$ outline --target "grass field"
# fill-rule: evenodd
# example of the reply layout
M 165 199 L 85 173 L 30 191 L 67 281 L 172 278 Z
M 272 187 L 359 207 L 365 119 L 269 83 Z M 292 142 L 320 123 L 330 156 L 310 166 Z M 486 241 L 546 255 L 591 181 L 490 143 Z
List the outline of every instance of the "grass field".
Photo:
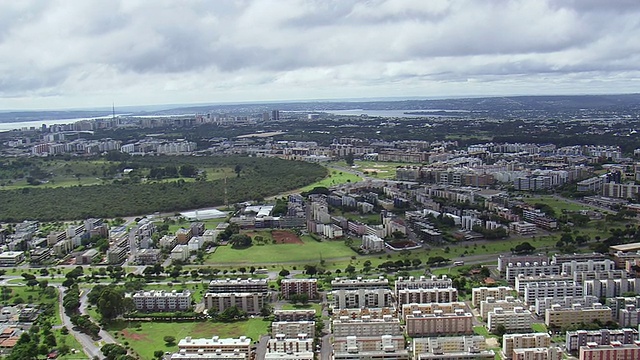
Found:
M 525 203 L 532 204 L 541 203 L 550 206 L 555 212 L 557 216 L 561 215 L 564 211 L 572 212 L 576 211 L 585 210 L 592 210 L 596 209 L 584 204 L 578 204 L 558 198 L 551 196 L 534 196 L 530 197 L 526 197 L 522 199 Z
M 545 333 L 548 331 L 547 328 L 544 323 L 535 323 L 533 324 L 532 325 L 532 330 L 535 332 L 541 332 Z
M 215 253 L 207 255 L 205 263 L 213 265 L 238 264 L 244 264 L 248 265 L 257 264 L 267 264 L 277 266 L 278 263 L 297 262 L 318 262 L 322 259 L 330 259 L 350 257 L 356 254 L 341 241 L 328 241 L 318 242 L 308 236 L 302 236 L 303 244 L 254 245 L 248 248 L 242 249 L 235 249 L 230 246 L 219 246 Z
M 322 313 L 322 305 L 317 303 L 309 303 L 305 305 L 299 304 L 295 305 L 293 304 L 287 303 L 282 306 L 283 311 L 284 310 L 296 310 L 307 309 L 311 309 L 315 310 L 317 315 L 321 315 Z
M 257 318 L 239 322 L 229 323 L 205 322 L 142 322 L 136 323 L 122 322 L 109 326 L 108 330 L 121 342 L 128 342 L 130 347 L 144 359 L 152 359 L 154 351 L 159 350 L 173 352 L 177 351 L 177 345 L 167 347 L 163 339 L 165 335 L 176 337 L 176 343 L 186 336 L 190 336 L 194 338 L 210 338 L 215 335 L 222 338 L 248 336 L 254 341 L 258 341 L 261 335 L 267 334 L 270 325 L 270 321 L 265 321 L 261 318 Z
M 352 169 L 363 173 L 367 176 L 379 179 L 395 179 L 396 175 L 396 168 L 400 166 L 421 165 L 419 164 L 410 163 L 392 162 L 387 162 L 367 161 L 355 160 Z M 335 164 L 342 167 L 349 167 L 344 161 L 340 161 Z
M 336 169 L 329 168 L 329 175 L 325 178 L 300 189 L 298 191 L 302 192 L 311 190 L 316 187 L 329 187 L 347 183 L 351 182 L 354 183 L 362 180 L 362 178 L 356 175 Z

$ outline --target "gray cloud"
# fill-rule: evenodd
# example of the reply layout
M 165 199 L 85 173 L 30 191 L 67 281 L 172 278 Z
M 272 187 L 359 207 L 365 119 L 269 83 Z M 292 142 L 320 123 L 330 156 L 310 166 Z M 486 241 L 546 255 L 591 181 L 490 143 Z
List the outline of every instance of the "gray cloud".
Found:
M 637 83 L 640 48 L 640 3 L 636 0 L 603 1 L 593 0 L 491 0 L 485 1 L 449 0 L 335 0 L 329 1 L 277 0 L 213 1 L 90 0 L 78 2 L 48 1 L 0 2 L 0 108 L 32 103 L 36 106 L 94 106 L 121 96 L 125 102 L 138 103 L 265 100 L 324 97 L 398 96 L 398 91 L 406 91 L 407 96 L 455 95 L 508 93 L 525 89 L 550 93 L 554 90 L 541 88 L 536 76 L 551 79 L 566 91 L 585 93 L 584 82 L 610 84 L 610 89 L 600 85 L 596 91 L 619 92 L 622 87 L 632 89 Z

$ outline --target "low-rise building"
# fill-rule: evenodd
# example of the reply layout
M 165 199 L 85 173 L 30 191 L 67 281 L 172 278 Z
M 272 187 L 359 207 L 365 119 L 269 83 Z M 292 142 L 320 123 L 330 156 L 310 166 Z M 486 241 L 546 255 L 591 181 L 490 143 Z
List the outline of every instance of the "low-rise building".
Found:
M 81 265 L 92 264 L 93 260 L 99 257 L 99 253 L 98 250 L 94 249 L 89 249 L 76 257 L 76 263 L 77 265 Z
M 463 310 L 458 310 L 454 313 L 444 313 L 439 310 L 431 314 L 413 314 L 405 316 L 406 330 L 408 336 L 413 337 L 444 335 L 468 335 L 473 333 L 473 315 Z
M 413 359 L 418 359 L 420 354 L 428 353 L 435 354 L 445 354 L 467 352 L 486 350 L 486 339 L 482 336 L 449 336 L 445 337 L 432 337 L 414 338 L 412 341 Z
M 290 299 L 291 295 L 302 294 L 307 295 L 309 299 L 316 299 L 318 294 L 317 289 L 317 279 L 282 279 L 280 287 L 281 291 L 282 298 L 286 299 Z
M 401 317 L 404 319 L 407 315 L 416 314 L 432 314 L 439 310 L 445 313 L 453 313 L 457 310 L 462 310 L 467 312 L 467 306 L 465 302 L 459 301 L 461 302 L 434 303 L 417 303 L 403 304 L 401 308 Z
M 576 304 L 580 305 L 584 307 L 590 307 L 597 303 L 598 303 L 599 299 L 594 296 L 586 295 L 588 296 L 576 297 L 553 298 L 535 299 L 535 313 L 539 316 L 545 316 L 546 309 L 550 308 L 554 305 L 558 305 L 564 308 L 569 308 Z
M 609 298 L 621 297 L 623 294 L 632 292 L 637 294 L 640 293 L 640 281 L 636 278 L 621 278 L 623 279 L 585 280 L 584 283 L 584 295 L 592 295 L 600 298 L 604 297 Z
M 19 251 L 7 251 L 0 253 L 0 267 L 14 267 L 24 261 L 25 257 L 23 252 Z
M 546 347 L 544 348 L 528 348 L 514 349 L 511 358 L 514 360 L 563 360 L 563 353 L 561 349 L 557 347 Z
M 524 333 L 522 334 L 507 334 L 503 335 L 502 348 L 502 355 L 503 359 L 511 359 L 513 355 L 513 350 L 516 349 L 543 348 L 547 348 L 551 346 L 551 336 L 547 333 Z
M 153 265 L 159 263 L 162 259 L 161 251 L 158 249 L 141 249 L 136 252 L 135 257 L 135 262 L 140 265 Z
M 481 301 L 485 301 L 490 297 L 496 300 L 505 300 L 507 296 L 514 296 L 513 288 L 504 286 L 500 286 L 498 287 L 480 287 L 472 289 L 472 304 L 474 308 L 479 308 Z
M 385 315 L 382 319 L 374 319 L 369 316 L 364 316 L 359 319 L 353 319 L 347 316 L 343 316 L 332 321 L 332 333 L 334 337 L 359 336 L 370 336 L 393 335 L 402 335 L 403 331 L 400 324 L 400 320 L 389 315 Z
M 510 311 L 505 311 L 500 308 L 496 308 L 487 314 L 487 327 L 490 332 L 496 332 L 501 324 L 509 332 L 526 332 L 531 330 L 531 326 L 533 321 L 531 312 L 521 307 L 517 307 Z
M 205 293 L 204 300 L 205 308 L 212 312 L 220 313 L 229 308 L 235 306 L 239 309 L 249 314 L 259 314 L 265 304 L 265 297 L 263 293 Z
M 553 306 L 545 311 L 545 324 L 549 327 L 565 328 L 574 325 L 578 325 L 582 323 L 587 324 L 597 320 L 604 324 L 605 323 L 612 320 L 612 314 L 610 308 L 597 303 L 590 307 L 584 307 L 580 305 L 574 305 L 569 308 L 564 308 L 559 305 L 551 305 Z
M 288 353 L 292 354 L 299 353 L 308 353 L 314 351 L 313 344 L 314 338 L 302 333 L 293 337 L 288 337 L 283 334 L 277 333 L 267 343 L 267 353 Z
M 456 288 L 449 288 L 416 289 L 404 289 L 398 291 L 397 300 L 399 306 L 406 304 L 417 303 L 445 303 L 456 302 L 458 299 L 458 292 Z
M 172 249 L 171 254 L 170 256 L 172 260 L 177 261 L 185 261 L 189 259 L 190 253 L 188 247 L 188 245 L 184 245 L 178 244 Z
M 220 338 L 216 335 L 211 338 L 201 338 L 195 339 L 188 337 L 180 340 L 178 344 L 179 352 L 186 354 L 196 354 L 200 353 L 204 354 L 217 353 L 236 353 L 245 355 L 245 359 L 249 359 L 251 352 L 251 347 L 252 343 L 251 339 L 245 336 L 242 336 L 238 338 Z
M 595 343 L 599 345 L 607 345 L 613 342 L 618 342 L 624 344 L 631 344 L 638 339 L 638 330 L 636 329 L 625 328 L 613 330 L 608 329 L 592 330 L 588 331 L 586 330 L 570 331 L 566 332 L 565 349 L 570 353 L 575 353 L 579 350 L 581 346 L 585 346 L 589 343 Z
M 274 321 L 311 321 L 315 320 L 315 316 L 316 314 L 315 310 L 311 309 L 302 309 L 300 310 L 274 310 Z
M 403 336 L 399 335 L 396 336 L 388 335 L 372 337 L 361 337 L 351 336 L 340 338 L 334 338 L 333 345 L 334 349 L 333 360 L 373 359 L 406 360 L 410 359 L 408 350 L 405 349 L 405 341 Z
M 190 290 L 186 290 L 179 292 L 175 290 L 171 291 L 157 290 L 159 291 L 142 291 L 142 290 L 132 294 L 127 294 L 127 297 L 131 297 L 135 305 L 136 310 L 146 312 L 181 311 L 186 311 L 192 307 L 191 303 L 192 299 Z
M 552 298 L 575 297 L 580 297 L 584 295 L 592 295 L 590 294 L 584 294 L 582 284 L 572 281 L 552 281 L 548 282 L 536 283 L 529 284 L 525 287 L 524 298 L 524 302 L 529 305 L 533 305 L 536 299 L 542 299 L 550 297 Z
M 522 301 L 511 296 L 507 296 L 504 300 L 495 300 L 494 298 L 490 297 L 480 303 L 480 314 L 483 319 L 485 319 L 488 317 L 488 313 L 492 311 L 497 308 L 501 308 L 505 311 L 513 311 L 517 307 L 525 307 Z
M 284 335 L 285 338 L 297 338 L 302 334 L 311 339 L 313 339 L 315 335 L 315 321 L 273 321 L 271 327 L 273 336 Z
M 632 359 L 640 359 L 640 341 L 636 341 L 631 344 L 623 344 L 615 341 L 605 345 L 599 345 L 595 343 L 589 343 L 585 346 L 580 347 L 579 354 L 579 360 L 596 360 L 625 359 L 623 360 Z
M 495 354 L 493 350 L 482 350 L 478 351 L 469 351 L 446 353 L 423 353 L 419 354 L 416 360 L 491 360 L 495 359 Z
M 335 309 L 355 308 L 372 307 L 390 307 L 393 303 L 392 290 L 383 288 L 371 289 L 360 288 L 356 290 L 348 290 L 342 289 L 331 291 L 331 306 Z
M 344 290 L 369 289 L 381 289 L 379 288 L 388 289 L 389 287 L 389 280 L 381 275 L 380 277 L 376 278 L 367 279 L 360 277 L 355 278 L 357 279 L 341 278 L 336 278 L 331 281 L 331 286 L 333 290 L 346 289 Z
M 436 288 L 443 289 L 452 288 L 452 280 L 445 275 L 440 278 L 434 275 L 430 277 L 422 276 L 417 278 L 412 276 L 408 277 L 409 278 L 399 277 L 396 281 L 394 287 L 394 292 L 397 297 L 399 292 L 399 291 L 407 289 L 432 289 Z
M 250 278 L 246 279 L 228 279 L 221 279 L 213 280 L 209 283 L 208 292 L 217 293 L 247 292 L 258 293 L 266 293 L 269 291 L 267 279 L 254 279 Z

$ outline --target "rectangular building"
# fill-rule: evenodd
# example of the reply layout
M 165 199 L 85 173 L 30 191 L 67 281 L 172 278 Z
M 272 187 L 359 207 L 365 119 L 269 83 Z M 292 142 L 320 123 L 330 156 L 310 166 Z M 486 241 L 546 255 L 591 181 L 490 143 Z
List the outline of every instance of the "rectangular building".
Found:
M 640 342 L 637 341 L 632 344 L 622 344 L 618 342 L 613 342 L 607 345 L 599 345 L 595 343 L 589 343 L 585 346 L 580 347 L 579 354 L 579 360 L 631 360 L 640 359 Z
M 332 321 L 332 325 L 331 329 L 334 337 L 361 336 L 401 335 L 403 332 L 399 319 L 395 318 L 390 315 L 386 315 L 381 319 L 373 319 L 369 316 L 364 316 L 359 319 L 351 319 L 350 317 L 344 316 Z
M 495 333 L 501 324 L 508 332 L 524 332 L 531 331 L 531 327 L 533 320 L 531 312 L 521 307 L 517 307 L 510 311 L 505 311 L 500 308 L 496 308 L 487 314 L 487 327 L 489 331 Z
M 127 294 L 128 297 L 131 297 L 135 305 L 137 311 L 150 312 L 162 312 L 166 311 L 170 312 L 175 311 L 185 311 L 191 308 L 191 293 L 188 289 L 178 293 L 176 290 L 170 291 L 159 290 L 157 291 L 142 291 L 142 290 L 132 294 Z
M 546 309 L 545 316 L 545 324 L 549 327 L 563 328 L 584 323 L 591 323 L 595 320 L 599 320 L 603 324 L 612 320 L 611 308 L 597 304 L 596 304 L 591 307 L 583 307 L 579 305 L 574 305 L 570 308 L 563 308 L 559 305 L 553 305 L 550 309 Z
M 281 287 L 281 292 L 282 298 L 286 299 L 290 299 L 291 295 L 300 294 L 307 295 L 309 299 L 316 299 L 318 294 L 317 289 L 317 279 L 282 279 L 280 287 Z
M 254 279 L 250 278 L 246 279 L 226 279 L 211 280 L 208 287 L 208 292 L 215 293 L 231 293 L 235 292 L 252 293 L 266 293 L 269 291 L 267 279 Z
M 565 347 L 568 353 L 575 353 L 579 350 L 581 346 L 585 346 L 589 343 L 595 343 L 599 345 L 607 345 L 613 342 L 618 342 L 624 344 L 631 344 L 638 340 L 638 330 L 626 328 L 613 330 L 606 329 L 586 331 L 588 330 L 570 331 L 566 332 Z
M 507 296 L 514 296 L 513 288 L 504 286 L 500 286 L 498 287 L 481 287 L 472 289 L 472 303 L 475 308 L 479 308 L 481 301 L 487 300 L 490 296 L 496 300 L 505 300 Z
M 333 360 L 371 359 L 409 360 L 409 353 L 405 348 L 405 341 L 403 336 L 399 335 L 394 336 L 390 335 L 384 335 L 373 337 L 361 337 L 351 336 L 339 338 L 334 338 L 333 345 L 334 349 Z
M 265 304 L 265 297 L 263 293 L 240 293 L 205 293 L 204 300 L 205 308 L 213 312 L 219 313 L 231 307 L 236 306 L 241 310 L 249 314 L 259 314 Z
M 548 282 L 527 284 L 524 293 L 524 302 L 529 305 L 533 305 L 536 299 L 543 299 L 549 297 L 555 298 L 570 297 L 578 297 L 583 296 L 583 285 L 572 281 L 553 281 Z
M 315 321 L 273 321 L 271 327 L 274 337 L 278 335 L 284 335 L 285 338 L 299 338 L 299 335 L 303 335 L 308 338 L 313 339 L 315 335 Z
M 525 333 L 523 334 L 507 334 L 503 335 L 502 348 L 502 355 L 504 360 L 512 358 L 513 354 L 513 350 L 517 349 L 540 348 L 547 348 L 551 346 L 551 336 L 547 333 Z
M 445 313 L 438 311 L 432 314 L 413 314 L 405 316 L 406 329 L 407 335 L 411 337 L 431 336 L 442 335 L 469 335 L 473 333 L 473 314 L 460 310 L 453 313 Z
M 243 336 L 239 338 L 220 338 L 216 335 L 211 338 L 203 338 L 195 339 L 188 337 L 180 340 L 178 344 L 179 351 L 188 354 L 196 354 L 201 353 L 206 354 L 219 352 L 224 353 L 235 353 L 244 354 L 245 358 L 249 359 L 251 352 L 251 348 L 252 342 L 250 338 Z
M 398 291 L 397 300 L 398 305 L 400 306 L 404 304 L 419 303 L 445 303 L 456 302 L 458 299 L 458 292 L 456 288 L 433 288 L 431 289 L 406 289 Z
M 380 307 L 390 307 L 393 303 L 393 298 L 391 290 L 382 288 L 372 289 L 360 288 L 356 290 L 350 290 L 342 289 L 331 291 L 331 306 L 335 309 L 358 308 L 366 308 L 371 307 L 375 308 Z

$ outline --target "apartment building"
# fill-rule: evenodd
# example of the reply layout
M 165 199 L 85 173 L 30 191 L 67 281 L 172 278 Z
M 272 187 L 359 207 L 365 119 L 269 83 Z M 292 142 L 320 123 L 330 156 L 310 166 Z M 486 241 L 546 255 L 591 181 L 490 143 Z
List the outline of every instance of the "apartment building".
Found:
M 273 315 L 274 313 L 274 321 L 314 321 L 316 313 L 313 309 L 306 310 L 305 308 L 300 310 L 274 310 Z
M 357 277 L 356 279 L 342 278 L 336 278 L 331 281 L 331 286 L 333 290 L 338 290 L 342 289 L 346 290 L 369 289 L 389 289 L 389 280 L 382 276 L 381 277 L 370 279 L 365 279 L 361 277 Z
M 521 307 L 517 307 L 510 311 L 506 311 L 500 308 L 496 308 L 487 314 L 487 327 L 490 332 L 496 332 L 499 326 L 502 325 L 509 332 L 525 332 L 530 331 L 533 320 L 531 312 Z
M 408 336 L 413 337 L 442 335 L 468 335 L 473 333 L 473 315 L 463 310 L 457 310 L 453 313 L 446 313 L 438 310 L 431 314 L 413 314 L 405 316 L 406 331 Z
M 636 293 L 640 293 L 640 281 L 635 278 L 625 278 L 621 279 L 589 280 L 584 281 L 584 295 L 592 295 L 601 298 L 601 297 L 610 298 L 619 297 L 626 293 L 632 292 Z
M 432 314 L 438 310 L 444 313 L 453 313 L 457 310 L 462 310 L 467 311 L 467 306 L 465 302 L 449 302 L 447 303 L 417 303 L 403 304 L 401 308 L 401 317 L 404 319 L 407 315 L 416 314 Z
M 540 264 L 544 262 L 547 263 L 549 262 L 549 257 L 542 255 L 500 255 L 498 258 L 498 265 L 497 269 L 501 272 L 505 272 L 510 263 L 512 267 L 519 263 L 522 264 L 528 263 L 531 264 L 536 263 Z
M 277 334 L 267 342 L 267 353 L 306 353 L 314 351 L 313 344 L 314 339 L 304 334 L 297 335 L 293 337 L 288 337 L 283 334 Z
M 372 289 L 359 288 L 355 290 L 350 290 L 342 289 L 331 291 L 331 308 L 338 309 L 371 307 L 375 308 L 380 307 L 390 307 L 393 303 L 393 298 L 391 290 L 382 288 Z
M 546 309 L 550 308 L 554 305 L 558 305 L 564 308 L 569 308 L 576 304 L 580 305 L 584 307 L 590 307 L 599 302 L 599 299 L 594 296 L 586 295 L 587 296 L 577 297 L 551 298 L 537 299 L 535 301 L 535 313 L 539 316 L 544 316 Z
M 394 287 L 394 292 L 397 297 L 400 290 L 413 289 L 432 289 L 436 288 L 443 289 L 452 288 L 452 280 L 445 275 L 440 278 L 434 275 L 430 277 L 422 276 L 418 278 L 411 276 L 407 278 L 399 277 L 396 281 Z
M 177 230 L 175 236 L 176 234 L 177 243 L 182 245 L 186 245 L 188 242 L 193 236 L 192 229 L 190 228 L 186 229 L 182 228 Z
M 585 346 L 580 347 L 579 354 L 579 360 L 609 360 L 613 359 L 617 360 L 621 359 L 626 360 L 631 360 L 640 359 L 640 341 L 636 341 L 631 344 L 624 344 L 614 341 L 607 345 L 599 345 L 595 343 L 589 343 Z
M 454 288 L 433 288 L 431 289 L 406 289 L 398 291 L 397 300 L 399 306 L 412 303 L 445 303 L 456 302 L 458 299 L 458 291 Z
M 561 273 L 561 269 L 559 265 L 551 263 L 551 264 L 545 262 L 539 263 L 523 263 L 509 264 L 506 268 L 506 279 L 510 284 L 514 284 L 515 280 L 518 276 L 522 275 L 526 277 L 532 276 L 549 275 L 558 275 Z
M 317 286 L 317 279 L 282 279 L 281 284 L 281 294 L 283 299 L 290 299 L 292 295 L 298 294 L 302 294 L 307 295 L 309 299 L 316 299 L 318 295 Z
M 495 354 L 493 350 L 482 350 L 478 351 L 469 351 L 446 353 L 423 353 L 419 354 L 416 360 L 491 360 L 495 359 Z
M 496 300 L 505 300 L 507 296 L 512 296 L 514 288 L 503 286 L 498 287 L 480 287 L 472 289 L 472 303 L 474 308 L 479 308 L 481 301 L 487 300 L 490 296 Z
M 173 249 L 177 243 L 177 237 L 174 235 L 165 235 L 159 240 L 158 244 L 160 248 L 164 248 Z
M 254 293 L 265 293 L 269 291 L 267 279 L 254 279 L 250 278 L 246 279 L 226 279 L 211 280 L 208 287 L 208 292 L 215 293 L 231 293 L 235 292 Z
M 583 288 L 582 284 L 571 281 L 550 281 L 552 282 L 535 283 L 529 284 L 525 287 L 524 296 L 524 302 L 529 305 L 533 305 L 536 299 L 543 299 L 549 297 L 555 298 L 570 297 L 578 297 L 583 296 Z
M 339 338 L 335 337 L 333 343 L 334 351 L 333 360 L 339 360 L 366 359 L 383 359 L 408 360 L 410 357 L 409 351 L 405 349 L 405 341 L 403 335 L 383 335 L 372 337 L 363 337 L 351 336 Z
M 503 335 L 502 348 L 502 355 L 503 359 L 511 359 L 513 355 L 513 350 L 518 349 L 541 348 L 547 348 L 551 346 L 551 336 L 547 333 L 525 333 L 523 334 L 507 334 Z
M 170 291 L 159 290 L 155 291 L 142 291 L 142 290 L 132 294 L 126 294 L 126 297 L 130 297 L 134 303 L 137 311 L 149 312 L 180 311 L 186 311 L 192 307 L 191 301 L 192 301 L 191 293 L 188 289 L 181 292 L 176 290 Z
M 621 319 L 625 318 L 625 322 L 629 321 L 628 318 L 632 320 L 640 308 L 640 296 L 633 297 L 624 297 L 606 298 L 606 305 L 612 309 L 612 315 L 614 320 L 618 322 L 622 326 L 632 326 L 630 325 L 623 325 Z
M 381 319 L 388 315 L 395 316 L 396 312 L 395 307 L 384 307 L 380 308 L 361 308 L 339 309 L 333 309 L 333 314 L 334 318 L 339 318 L 344 316 L 348 317 L 352 319 L 360 319 L 367 316 L 373 319 Z
M 480 306 L 480 314 L 483 319 L 487 319 L 489 312 L 493 311 L 497 308 L 501 308 L 505 311 L 513 311 L 517 307 L 525 307 L 522 301 L 511 296 L 507 296 L 505 300 L 496 300 L 492 297 L 488 297 L 486 301 L 481 301 Z
M 569 308 L 564 308 L 559 305 L 552 305 L 550 309 L 546 309 L 545 316 L 545 324 L 550 327 L 555 327 L 562 328 L 583 323 L 587 324 L 597 320 L 603 323 L 605 323 L 612 320 L 612 314 L 610 308 L 597 303 L 590 307 L 585 307 L 576 304 Z
M 237 293 L 205 293 L 204 300 L 205 308 L 213 312 L 221 312 L 231 307 L 236 306 L 241 310 L 249 314 L 259 314 L 266 302 L 264 293 L 245 293 L 239 292 Z
M 25 259 L 24 253 L 20 251 L 6 251 L 1 253 L 0 254 L 0 267 L 15 267 Z
M 557 347 L 546 347 L 544 348 L 537 348 L 515 349 L 513 350 L 511 359 L 514 360 L 563 360 L 563 353 L 561 349 Z
M 478 350 L 486 350 L 486 339 L 482 336 L 453 336 L 451 337 L 432 337 L 414 338 L 412 341 L 413 359 L 417 359 L 419 355 L 424 353 L 441 354 L 445 354 L 466 352 Z
M 565 273 L 570 275 L 576 272 L 601 271 L 607 271 L 615 269 L 615 262 L 609 259 L 602 260 L 590 260 L 583 262 L 574 261 L 567 262 L 560 264 L 561 268 L 561 273 Z
M 315 321 L 274 321 L 271 326 L 272 334 L 275 336 L 279 335 L 283 335 L 287 338 L 298 338 L 302 334 L 312 339 L 314 338 L 315 334 Z
M 563 254 L 554 254 L 552 257 L 552 262 L 556 264 L 561 264 L 573 261 L 582 262 L 586 262 L 590 260 L 599 261 L 609 258 L 605 255 L 600 253 L 593 253 L 585 253 Z
M 188 354 L 200 353 L 205 354 L 221 352 L 219 353 L 236 353 L 243 354 L 247 360 L 250 358 L 251 352 L 251 346 L 252 342 L 250 338 L 243 336 L 236 338 L 220 338 L 216 335 L 211 338 L 204 338 L 194 339 L 191 337 L 187 337 L 179 341 L 178 345 L 179 351 Z
M 151 265 L 161 262 L 159 261 L 163 258 L 159 249 L 141 249 L 136 252 L 135 256 L 135 260 L 136 264 L 143 265 Z
M 179 350 L 178 352 L 171 354 L 170 359 L 173 360 L 248 360 L 247 355 L 238 351 L 231 353 L 225 353 L 219 350 L 210 353 L 198 352 L 193 353 L 189 353 L 185 350 Z
M 390 315 L 386 315 L 381 319 L 373 319 L 369 316 L 364 316 L 359 319 L 352 319 L 346 315 L 332 321 L 332 333 L 334 337 L 361 336 L 401 335 L 403 332 L 399 319 Z
M 587 280 L 597 280 L 616 279 L 620 279 L 627 278 L 628 276 L 627 270 L 607 270 L 605 271 L 577 271 L 572 274 L 574 281 L 579 282 L 583 282 Z
M 604 329 L 588 331 L 586 330 L 570 331 L 566 332 L 565 349 L 570 353 L 575 353 L 583 346 L 585 346 L 589 343 L 595 343 L 599 345 L 607 345 L 613 342 L 618 342 L 624 344 L 631 344 L 638 339 L 638 329 L 623 328 L 614 330 Z
M 518 276 L 515 280 L 514 288 L 518 292 L 519 296 L 524 294 L 524 290 L 528 284 L 555 281 L 575 281 L 573 276 L 564 274 L 560 275 L 549 275 L 531 276 L 527 277 L 523 275 Z

